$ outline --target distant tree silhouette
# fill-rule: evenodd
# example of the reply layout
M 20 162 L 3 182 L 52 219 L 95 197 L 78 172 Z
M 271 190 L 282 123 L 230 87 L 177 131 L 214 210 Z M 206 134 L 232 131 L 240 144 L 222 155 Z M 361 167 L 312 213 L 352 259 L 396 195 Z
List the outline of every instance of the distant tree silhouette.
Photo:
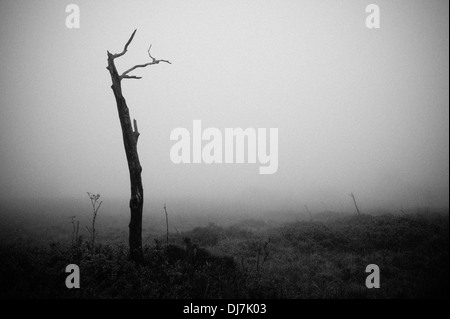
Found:
M 137 144 L 139 133 L 136 120 L 134 118 L 132 127 L 128 108 L 125 99 L 122 94 L 122 90 L 121 83 L 122 79 L 141 79 L 141 77 L 129 75 L 130 72 L 138 68 L 142 68 L 162 62 L 170 63 L 168 60 L 158 60 L 150 55 L 151 44 L 147 53 L 152 61 L 142 64 L 136 65 L 119 75 L 115 65 L 114 60 L 124 55 L 127 51 L 128 47 L 133 39 L 137 30 L 134 30 L 121 53 L 113 54 L 107 51 L 108 63 L 107 69 L 110 73 L 112 81 L 112 87 L 116 102 L 123 136 L 123 140 L 129 169 L 131 188 L 131 196 L 129 205 L 131 213 L 129 228 L 129 237 L 130 255 L 131 259 L 137 262 L 142 261 L 143 257 L 142 246 L 142 215 L 144 196 L 141 176 L 142 168 L 140 164 L 137 148 Z
M 361 214 L 357 204 L 356 201 L 355 197 L 353 193 L 352 193 L 348 196 L 352 197 L 358 216 L 359 215 Z

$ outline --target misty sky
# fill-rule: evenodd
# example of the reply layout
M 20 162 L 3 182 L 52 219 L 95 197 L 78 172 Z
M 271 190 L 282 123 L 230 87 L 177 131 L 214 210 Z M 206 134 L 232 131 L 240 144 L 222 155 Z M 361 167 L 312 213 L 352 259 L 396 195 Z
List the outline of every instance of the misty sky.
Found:
M 23 198 L 84 198 L 86 191 L 101 193 L 105 201 L 129 197 L 129 177 L 118 116 L 108 71 L 106 51 L 119 53 L 134 29 L 138 30 L 127 54 L 116 61 L 119 72 L 148 61 L 147 48 L 152 43 L 152 56 L 173 62 L 134 71 L 142 80 L 122 80 L 123 90 L 132 117 L 138 120 L 140 136 L 138 145 L 147 207 L 177 202 L 181 209 L 184 202 L 220 203 L 227 207 L 245 207 L 249 209 L 301 209 L 306 204 L 315 209 L 352 209 L 349 193 L 353 191 L 364 208 L 379 207 L 448 206 L 449 176 L 449 46 L 448 1 L 427 0 L 365 1 L 246 1 L 11 1 L 0 3 L 0 181 L 0 199 Z M 275 175 L 259 175 L 258 164 L 202 164 L 176 165 L 168 157 L 173 143 L 169 138 L 172 129 L 183 126 L 191 131 L 194 119 L 201 119 L 203 127 L 279 128 L 279 168 Z M 78 3 L 81 13 L 81 29 L 67 29 L 65 7 L 70 3 Z M 371 3 L 379 4 L 381 12 L 381 29 L 367 29 L 365 7 Z

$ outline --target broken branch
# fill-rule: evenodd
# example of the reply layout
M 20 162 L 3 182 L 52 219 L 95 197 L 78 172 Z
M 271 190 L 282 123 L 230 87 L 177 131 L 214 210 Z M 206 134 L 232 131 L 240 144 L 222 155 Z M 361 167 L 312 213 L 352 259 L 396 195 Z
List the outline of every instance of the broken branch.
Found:
M 139 137 L 140 133 L 139 133 L 136 119 L 133 119 L 133 123 L 134 129 L 133 134 L 136 142 L 136 144 Z

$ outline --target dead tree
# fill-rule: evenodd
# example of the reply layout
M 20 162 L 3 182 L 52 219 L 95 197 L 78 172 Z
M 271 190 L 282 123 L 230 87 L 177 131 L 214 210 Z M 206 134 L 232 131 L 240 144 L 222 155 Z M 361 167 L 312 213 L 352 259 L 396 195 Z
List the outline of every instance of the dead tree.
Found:
M 98 212 L 99 209 L 103 201 L 98 202 L 99 198 L 100 198 L 100 194 L 92 194 L 88 192 L 87 193 L 90 199 L 93 211 L 92 226 L 93 227 L 90 227 L 86 226 L 86 228 L 90 234 L 91 236 L 91 247 L 93 250 L 95 243 L 96 233 L 95 224 Z
M 166 219 L 166 243 L 169 244 L 169 228 L 168 217 L 168 213 L 166 208 L 166 204 L 164 204 L 164 208 Z
M 141 175 L 142 169 L 137 150 L 137 144 L 139 133 L 136 120 L 134 118 L 132 127 L 128 108 L 124 96 L 123 98 L 121 83 L 122 79 L 141 79 L 141 77 L 128 74 L 138 68 L 142 68 L 162 62 L 170 63 L 168 60 L 158 60 L 150 55 L 151 44 L 147 53 L 152 61 L 142 64 L 136 65 L 121 74 L 117 71 L 114 60 L 124 55 L 127 51 L 128 47 L 133 39 L 137 30 L 135 30 L 127 42 L 122 52 L 114 54 L 107 51 L 107 56 L 108 64 L 107 68 L 110 73 L 112 81 L 112 88 L 115 98 L 122 131 L 124 146 L 129 169 L 131 188 L 131 196 L 129 205 L 131 213 L 129 228 L 129 237 L 130 255 L 131 259 L 137 262 L 141 261 L 143 257 L 142 246 L 142 216 L 144 197 Z
M 350 197 L 352 197 L 353 201 L 357 211 L 357 214 L 360 215 L 360 211 L 357 205 L 355 197 L 353 193 L 352 194 L 351 192 Z

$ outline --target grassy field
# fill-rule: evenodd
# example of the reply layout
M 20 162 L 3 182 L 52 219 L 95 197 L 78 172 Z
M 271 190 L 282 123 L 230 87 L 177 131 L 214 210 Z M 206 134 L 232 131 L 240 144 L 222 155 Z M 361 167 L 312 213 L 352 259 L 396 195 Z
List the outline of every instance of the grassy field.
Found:
M 45 245 L 33 239 L 3 242 L 0 248 L 0 298 L 256 298 L 449 298 L 449 225 L 448 214 L 429 213 L 425 214 L 381 215 L 342 215 L 326 214 L 314 216 L 311 220 L 293 221 L 275 224 L 262 219 L 246 219 L 233 224 L 220 226 L 213 224 L 172 232 L 167 243 L 163 232 L 145 235 L 145 264 L 137 266 L 128 260 L 126 241 L 126 229 L 103 228 L 102 235 L 93 248 L 86 237 L 72 245 L 70 226 L 64 230 L 65 237 L 58 234 L 58 228 L 50 228 L 57 240 Z M 69 264 L 78 264 L 81 272 L 81 289 L 66 289 L 65 284 L 65 267 Z M 365 287 L 366 267 L 371 263 L 380 267 L 381 288 L 369 289 Z

